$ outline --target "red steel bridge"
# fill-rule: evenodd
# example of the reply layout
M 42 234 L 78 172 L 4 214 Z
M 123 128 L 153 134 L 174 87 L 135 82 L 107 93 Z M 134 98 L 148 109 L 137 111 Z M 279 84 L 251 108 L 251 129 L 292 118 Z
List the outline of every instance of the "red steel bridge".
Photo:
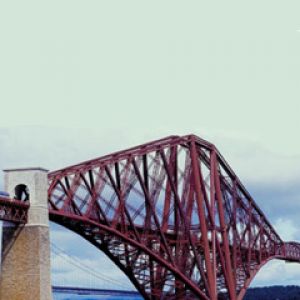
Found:
M 283 241 L 225 160 L 214 145 L 194 135 L 172 136 L 85 162 L 49 173 L 48 203 L 50 220 L 55 222 L 77 233 L 101 250 L 124 272 L 145 299 L 217 299 L 221 296 L 231 299 L 242 299 L 253 278 L 263 265 L 272 259 L 300 262 L 300 243 Z M 0 219 L 20 223 L 26 223 L 28 204 L 18 200 L 0 198 Z

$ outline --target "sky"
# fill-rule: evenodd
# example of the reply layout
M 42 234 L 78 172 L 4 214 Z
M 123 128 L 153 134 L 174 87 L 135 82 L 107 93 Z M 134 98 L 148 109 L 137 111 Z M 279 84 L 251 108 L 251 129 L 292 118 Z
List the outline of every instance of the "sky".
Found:
M 299 1 L 164 1 L 101 1 L 57 0 L 49 1 L 0 1 L 0 100 L 1 106 L 0 129 L 0 168 L 39 166 L 52 170 L 172 134 L 196 134 L 215 143 L 284 240 L 300 240 L 300 155 L 299 122 L 300 100 L 300 34 Z M 52 225 L 51 239 L 65 250 L 83 260 L 89 252 L 87 264 L 102 268 L 123 282 L 124 276 L 116 271 L 103 256 L 70 233 Z M 253 285 L 300 284 L 300 266 L 276 261 L 266 265 L 254 280 Z M 73 271 L 66 267 L 66 274 Z M 54 256 L 54 261 L 59 261 L 59 257 Z

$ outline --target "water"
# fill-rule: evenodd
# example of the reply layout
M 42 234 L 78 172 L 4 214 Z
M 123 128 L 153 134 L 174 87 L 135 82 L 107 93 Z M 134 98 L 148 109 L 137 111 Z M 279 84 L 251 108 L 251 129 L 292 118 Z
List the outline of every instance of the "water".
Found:
M 53 296 L 53 300 L 107 300 L 142 300 L 143 298 L 139 296 L 104 296 L 90 295 L 92 296 L 87 295 L 67 294 L 58 294 L 54 293 Z
M 59 292 L 61 293 L 54 292 L 53 295 L 53 300 L 107 300 L 140 300 L 144 299 L 140 296 L 133 295 L 133 296 L 122 295 L 122 296 L 102 295 L 88 295 L 85 293 L 84 295 L 80 295 L 80 294 L 75 292 L 73 293 L 68 292 L 64 293 Z

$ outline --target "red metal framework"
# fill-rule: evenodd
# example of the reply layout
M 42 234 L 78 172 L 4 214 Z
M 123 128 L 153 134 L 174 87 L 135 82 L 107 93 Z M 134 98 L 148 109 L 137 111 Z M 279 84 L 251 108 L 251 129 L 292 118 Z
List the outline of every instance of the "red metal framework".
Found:
M 231 299 L 242 299 L 253 277 L 263 264 L 274 258 L 300 262 L 300 246 L 295 243 L 284 243 L 214 145 L 193 135 L 180 137 L 173 136 L 66 168 L 49 174 L 49 203 L 50 219 L 78 233 L 105 253 L 129 278 L 145 299 L 217 299 L 219 294 L 226 295 Z
M 0 220 L 23 224 L 27 223 L 28 211 L 29 207 L 29 203 L 18 200 L 14 200 L 4 197 L 0 197 Z

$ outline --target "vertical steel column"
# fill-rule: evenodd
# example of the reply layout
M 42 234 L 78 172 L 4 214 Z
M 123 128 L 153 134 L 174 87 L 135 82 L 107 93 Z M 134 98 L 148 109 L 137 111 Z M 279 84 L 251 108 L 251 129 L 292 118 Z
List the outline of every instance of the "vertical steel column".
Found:
M 215 293 L 215 286 L 216 284 L 214 279 L 213 268 L 212 270 L 213 264 L 211 260 L 211 253 L 208 238 L 208 232 L 206 222 L 205 210 L 204 207 L 205 205 L 202 193 L 201 194 L 200 178 L 200 174 L 199 163 L 196 146 L 195 138 L 193 136 L 191 137 L 190 148 L 191 158 L 194 181 L 195 186 L 196 198 L 198 206 L 199 218 L 201 230 L 201 238 L 203 239 L 204 247 L 205 264 L 206 266 L 209 288 L 210 299 L 214 300 L 217 299 L 217 295 Z
M 225 256 L 225 262 L 226 268 L 224 276 L 225 275 L 226 276 L 228 284 L 228 289 L 229 295 L 231 300 L 235 300 L 236 298 L 236 292 L 235 283 L 233 277 L 233 273 L 230 255 L 229 244 L 229 242 L 227 234 L 227 230 L 225 220 L 225 214 L 223 206 L 224 201 L 222 195 L 220 181 L 218 170 L 218 167 L 216 157 L 216 150 L 214 147 L 211 154 L 214 158 L 215 180 L 216 193 L 218 205 L 218 209 L 221 228 L 222 240 L 222 247 L 224 248 Z

